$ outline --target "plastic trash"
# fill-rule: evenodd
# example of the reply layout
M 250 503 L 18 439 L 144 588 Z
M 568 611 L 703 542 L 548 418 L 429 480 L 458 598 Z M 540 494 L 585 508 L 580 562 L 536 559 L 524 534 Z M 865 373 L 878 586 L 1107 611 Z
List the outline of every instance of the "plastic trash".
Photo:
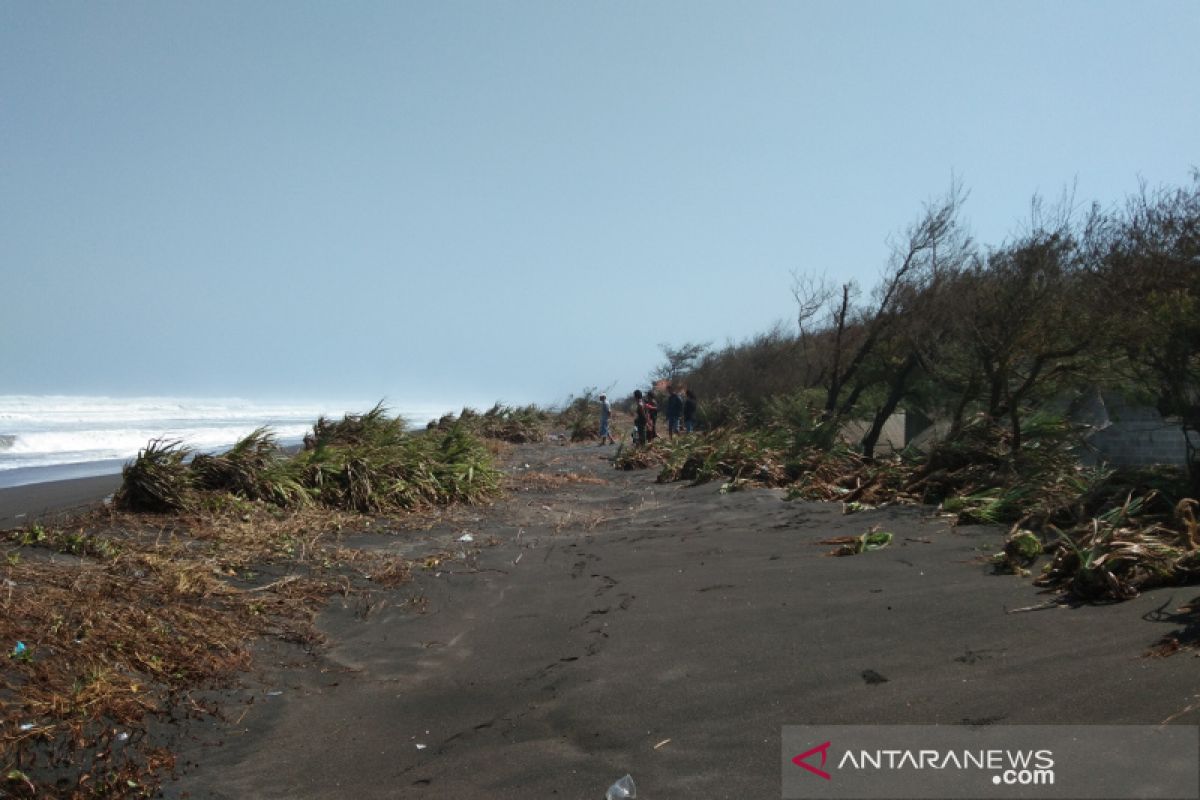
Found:
M 472 534 L 468 532 L 459 537 L 457 541 L 466 543 L 470 543 L 474 541 L 474 538 Z
M 18 641 L 12 651 L 11 655 L 14 657 L 19 657 L 26 653 L 28 649 L 26 645 L 23 641 Z
M 636 798 L 636 787 L 633 779 L 631 775 L 627 774 L 612 785 L 607 791 L 605 796 L 606 800 L 624 800 Z

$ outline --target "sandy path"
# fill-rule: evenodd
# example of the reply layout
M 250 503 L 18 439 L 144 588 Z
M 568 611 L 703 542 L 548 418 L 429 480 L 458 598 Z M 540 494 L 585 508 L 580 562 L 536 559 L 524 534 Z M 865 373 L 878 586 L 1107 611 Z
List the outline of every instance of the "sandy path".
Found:
M 1200 676 L 1190 653 L 1160 660 L 1140 657 L 1149 645 L 1180 624 L 1160 617 L 1200 593 L 1200 589 L 1163 590 L 1118 606 L 1007 613 L 1045 600 L 1025 578 L 990 576 L 975 559 L 998 548 L 1004 531 L 992 528 L 951 529 L 917 509 L 883 509 L 846 517 L 833 505 L 783 502 L 778 492 L 758 490 L 721 494 L 718 486 L 655 486 L 652 473 L 616 473 L 592 448 L 543 445 L 518 449 L 516 474 L 578 472 L 606 482 L 517 492 L 494 508 L 464 513 L 425 532 L 363 543 L 414 553 L 463 549 L 453 541 L 464 530 L 496 544 L 443 564 L 386 597 L 331 604 L 320 620 L 330 645 L 316 657 L 273 651 L 262 677 L 231 698 L 229 718 L 238 724 L 205 723 L 187 732 L 182 779 L 166 787 L 170 798 L 268 798 L 601 798 L 610 782 L 631 771 L 644 798 L 739 798 L 780 796 L 780 726 L 819 723 L 1156 723 L 1200 700 Z M 816 539 L 858 533 L 878 523 L 897 535 L 893 547 L 851 558 L 828 558 Z M 1192 710 L 1177 720 L 1196 724 L 1200 714 Z

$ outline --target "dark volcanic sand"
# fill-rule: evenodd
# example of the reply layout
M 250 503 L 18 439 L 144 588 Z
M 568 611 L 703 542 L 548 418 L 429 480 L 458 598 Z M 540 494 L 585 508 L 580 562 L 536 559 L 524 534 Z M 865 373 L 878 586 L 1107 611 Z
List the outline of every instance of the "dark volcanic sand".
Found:
M 332 603 L 319 621 L 329 645 L 316 655 L 264 647 L 262 671 L 229 697 L 225 722 L 197 723 L 183 733 L 179 780 L 166 785 L 166 796 L 197 798 L 600 798 L 615 779 L 632 772 L 641 798 L 778 798 L 781 725 L 816 723 L 1158 723 L 1192 705 L 1200 692 L 1198 662 L 1187 652 L 1168 658 L 1143 658 L 1144 650 L 1178 624 L 1153 620 L 1155 608 L 1169 612 L 1200 593 L 1197 588 L 1155 591 L 1124 605 L 1005 613 L 1045 601 L 1027 578 L 988 575 L 976 559 L 999 548 L 1003 529 L 950 527 L 924 510 L 897 507 L 843 517 L 837 505 L 784 502 L 775 490 L 719 493 L 719 484 L 656 486 L 653 473 L 612 471 L 598 448 L 542 445 L 519 448 L 515 459 L 535 472 L 583 472 L 604 477 L 608 483 L 515 493 L 492 509 L 471 510 L 426 532 L 362 538 L 359 543 L 413 554 L 478 547 L 478 558 L 456 559 L 383 596 L 381 607 L 353 598 Z M 854 557 L 828 558 L 816 539 L 861 532 L 876 523 L 897 534 L 892 547 Z M 451 544 L 464 529 L 474 533 L 476 545 Z M 1200 714 L 1189 710 L 1175 721 L 1196 724 Z
M 0 488 L 0 529 L 23 526 L 45 516 L 80 509 L 95 503 L 118 488 L 121 482 L 121 475 L 102 476 L 72 479 L 7 488 Z

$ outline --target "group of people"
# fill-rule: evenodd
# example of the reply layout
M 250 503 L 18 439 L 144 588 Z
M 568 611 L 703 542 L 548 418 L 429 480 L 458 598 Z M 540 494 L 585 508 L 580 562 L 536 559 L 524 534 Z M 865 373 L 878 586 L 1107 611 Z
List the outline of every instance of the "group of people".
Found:
M 669 439 L 682 432 L 694 432 L 696 425 L 697 401 L 695 393 L 689 388 L 680 393 L 680 387 L 669 386 L 666 404 L 667 431 Z M 634 426 L 633 437 L 637 444 L 644 445 L 657 437 L 658 402 L 652 387 L 645 393 L 636 389 L 633 396 L 635 404 L 633 415 Z M 616 443 L 610 429 L 611 407 L 604 393 L 600 397 L 600 445 Z

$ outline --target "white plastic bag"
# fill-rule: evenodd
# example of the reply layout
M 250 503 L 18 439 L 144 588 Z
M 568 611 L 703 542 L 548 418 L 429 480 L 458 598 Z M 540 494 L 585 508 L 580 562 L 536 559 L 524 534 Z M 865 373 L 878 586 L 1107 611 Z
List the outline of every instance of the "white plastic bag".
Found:
M 612 785 L 607 791 L 605 796 L 606 800 L 631 800 L 636 797 L 636 787 L 633 779 L 631 775 L 627 774 Z

